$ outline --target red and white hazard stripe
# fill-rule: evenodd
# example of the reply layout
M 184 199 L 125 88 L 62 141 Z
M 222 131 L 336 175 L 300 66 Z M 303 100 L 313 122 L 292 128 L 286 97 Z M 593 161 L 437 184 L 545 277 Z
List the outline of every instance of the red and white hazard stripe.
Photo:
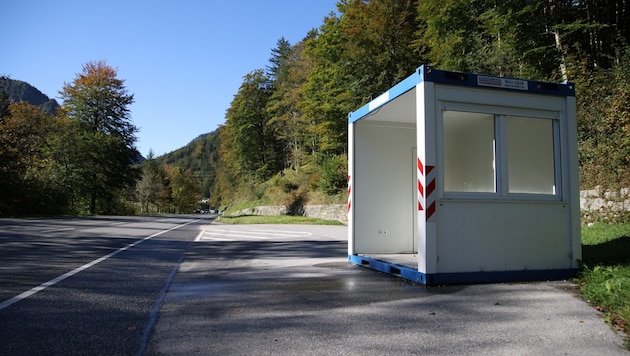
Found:
M 418 210 L 421 211 L 426 209 L 426 221 L 429 221 L 434 214 L 436 209 L 435 196 L 435 166 L 424 166 L 420 158 L 417 159 L 418 173 Z M 424 182 L 426 182 L 426 186 L 425 188 Z
M 351 207 L 352 203 L 351 196 L 351 177 L 352 176 L 348 175 L 348 205 L 347 203 L 348 212 L 350 212 Z

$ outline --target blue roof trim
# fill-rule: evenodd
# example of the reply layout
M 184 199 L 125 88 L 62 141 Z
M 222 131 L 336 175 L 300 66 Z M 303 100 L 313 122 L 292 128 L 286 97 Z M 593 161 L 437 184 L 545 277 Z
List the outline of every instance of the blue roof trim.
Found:
M 425 81 L 437 83 L 449 84 L 501 90 L 518 91 L 548 95 L 565 96 L 575 96 L 575 84 L 570 82 L 564 83 L 556 83 L 501 77 L 479 74 L 438 70 L 431 67 L 420 67 L 426 69 Z
M 410 76 L 406 78 L 387 91 L 355 111 L 349 114 L 349 123 L 352 123 L 362 118 L 392 100 L 410 90 L 423 81 L 423 67 L 420 67 Z
M 546 95 L 567 96 L 575 96 L 575 84 L 570 82 L 564 83 L 557 83 L 536 81 L 502 77 L 479 74 L 438 70 L 430 66 L 423 65 L 417 69 L 414 73 L 397 84 L 390 89 L 360 108 L 353 112 L 349 113 L 349 123 L 353 123 L 361 119 L 377 109 L 413 88 L 424 81 L 438 83 L 498 90 L 507 90 L 515 92 L 534 93 Z
M 575 277 L 578 272 L 577 269 L 524 270 L 516 271 L 469 272 L 427 274 L 420 272 L 413 267 L 401 265 L 365 256 L 354 255 L 350 254 L 348 257 L 349 262 L 364 267 L 428 286 L 437 285 L 460 284 L 492 283 L 526 281 L 555 280 L 562 280 Z

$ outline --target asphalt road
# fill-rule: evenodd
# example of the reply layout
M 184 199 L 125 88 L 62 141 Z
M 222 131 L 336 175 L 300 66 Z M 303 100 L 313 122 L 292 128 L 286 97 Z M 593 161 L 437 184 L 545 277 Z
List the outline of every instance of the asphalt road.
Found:
M 195 244 L 189 249 L 167 294 L 149 344 L 148 354 L 171 355 L 563 355 L 628 355 L 621 347 L 622 337 L 610 330 L 597 312 L 576 296 L 575 285 L 566 281 L 458 286 L 427 288 L 347 263 L 347 228 L 336 226 L 301 226 L 297 225 L 235 226 L 211 224 L 204 227 Z
M 199 231 L 200 216 L 185 217 L 174 216 L 148 217 L 108 217 L 65 219 L 34 219 L 24 220 L 0 219 L 0 355 L 134 355 L 143 350 L 146 345 L 164 294 L 181 260 Z
M 213 223 L 211 215 L 145 217 L 108 217 L 65 219 L 0 220 L 0 355 L 324 355 L 357 354 L 372 355 L 473 354 L 496 355 L 515 354 L 628 355 L 621 347 L 622 337 L 609 329 L 598 312 L 576 297 L 575 285 L 564 281 L 427 288 L 347 263 L 347 228 L 342 226 L 278 225 L 224 225 Z

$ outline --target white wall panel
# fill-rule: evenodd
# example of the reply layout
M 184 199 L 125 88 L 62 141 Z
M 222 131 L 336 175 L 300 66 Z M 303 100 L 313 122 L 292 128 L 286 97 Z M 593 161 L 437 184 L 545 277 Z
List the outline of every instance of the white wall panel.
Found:
M 570 243 L 567 205 L 562 203 L 494 202 L 439 201 L 438 234 L 437 273 L 537 270 L 572 268 L 572 262 L 568 252 Z
M 354 253 L 413 253 L 413 224 L 412 217 L 415 218 L 413 207 L 413 190 L 415 186 L 412 169 L 415 169 L 413 153 L 416 137 L 415 127 L 408 125 L 382 125 L 368 121 L 355 124 L 354 133 L 354 185 L 353 204 L 355 227 Z

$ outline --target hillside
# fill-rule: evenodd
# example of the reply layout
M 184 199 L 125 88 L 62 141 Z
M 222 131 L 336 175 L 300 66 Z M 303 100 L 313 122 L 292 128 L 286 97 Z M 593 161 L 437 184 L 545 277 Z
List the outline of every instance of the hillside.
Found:
M 6 77 L 0 77 L 0 91 L 5 91 L 8 95 L 10 102 L 18 102 L 23 101 L 35 106 L 39 107 L 42 112 L 50 115 L 54 115 L 59 105 L 55 99 L 51 99 L 36 88 L 28 83 L 18 80 L 11 79 Z
M 215 180 L 217 163 L 219 158 L 219 129 L 199 136 L 185 146 L 174 151 L 161 156 L 155 159 L 160 163 L 182 168 L 184 170 L 190 169 L 200 182 L 202 193 L 204 197 L 209 197 Z

